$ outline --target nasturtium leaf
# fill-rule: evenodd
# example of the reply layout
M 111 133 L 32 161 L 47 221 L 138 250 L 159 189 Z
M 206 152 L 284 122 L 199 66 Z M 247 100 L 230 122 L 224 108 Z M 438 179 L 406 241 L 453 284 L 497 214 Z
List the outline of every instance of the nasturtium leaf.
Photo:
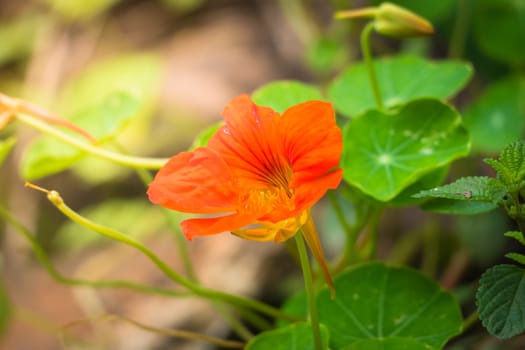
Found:
M 193 150 L 199 147 L 203 147 L 207 145 L 210 138 L 218 131 L 220 127 L 224 125 L 224 121 L 220 121 L 211 125 L 210 126 L 199 133 L 194 140 L 193 144 L 190 146 L 190 150 Z
M 447 165 L 434 170 L 429 173 L 424 175 L 416 181 L 416 182 L 409 186 L 391 200 L 388 202 L 389 206 L 397 207 L 404 206 L 416 205 L 424 201 L 424 199 L 413 196 L 423 190 L 441 185 L 445 179 L 451 167 Z
M 379 59 L 374 62 L 377 77 L 383 103 L 386 108 L 391 108 L 417 98 L 430 97 L 445 99 L 453 96 L 467 83 L 473 72 L 472 67 L 467 63 L 456 61 L 442 61 L 432 62 L 416 56 L 400 56 L 398 57 Z M 349 67 L 330 84 L 328 91 L 329 100 L 333 103 L 336 109 L 344 115 L 354 117 L 366 111 L 377 107 L 365 63 L 360 63 Z
M 341 163 L 344 173 L 344 179 L 350 184 L 358 188 L 363 192 L 381 201 L 388 201 L 429 172 L 450 163 L 454 160 L 468 154 L 470 146 L 468 134 L 462 125 L 458 113 L 449 106 L 436 99 L 423 99 L 413 101 L 403 106 L 396 112 L 386 113 L 375 110 L 371 110 L 349 122 L 343 130 L 343 139 L 344 147 Z
M 314 350 L 313 336 L 311 327 L 309 323 L 301 322 L 299 323 L 295 323 L 279 329 L 263 332 L 252 338 L 245 348 L 245 350 Z M 329 334 L 328 329 L 321 323 L 321 337 L 323 345 L 323 350 L 327 350 Z
M 525 270 L 513 265 L 504 264 L 502 265 L 497 265 L 487 270 L 482 276 L 479 282 L 479 288 L 476 294 L 476 301 L 480 318 L 484 327 L 493 335 L 499 338 L 509 338 L 519 334 L 525 330 Z
M 289 315 L 297 317 L 299 319 L 303 318 L 304 319 L 308 318 L 307 302 L 306 293 L 302 290 L 288 298 L 281 307 L 281 311 L 282 311 Z M 278 327 L 283 327 L 289 325 L 290 321 L 280 319 L 275 322 Z
M 17 139 L 13 137 L 9 137 L 9 138 L 1 140 L 0 141 L 0 167 L 15 144 Z
M 485 176 L 474 176 L 472 177 L 464 177 L 459 179 L 452 183 L 431 189 L 422 191 L 414 195 L 416 198 L 442 198 L 466 201 L 476 201 L 496 203 L 496 204 L 504 197 L 507 192 L 507 190 L 501 182 L 493 178 Z
M 513 238 L 517 241 L 523 245 L 525 245 L 525 239 L 522 232 L 518 231 L 509 231 L 505 233 L 504 234 L 505 237 Z
M 325 324 L 330 331 L 330 344 L 333 349 L 381 349 L 379 343 L 400 345 L 402 339 L 407 340 L 405 350 L 440 349 L 449 338 L 460 333 L 462 326 L 462 318 L 458 303 L 451 294 L 441 289 L 436 282 L 413 269 L 387 266 L 381 263 L 369 263 L 353 267 L 339 276 L 334 281 L 337 297 L 331 300 L 329 290 L 321 290 L 317 299 L 321 323 Z M 370 344 L 372 347 L 357 347 L 357 344 Z
M 86 109 L 71 117 L 70 121 L 74 124 L 85 130 L 102 143 L 111 139 L 117 135 L 120 131 L 138 112 L 138 103 L 135 95 L 125 92 L 116 92 L 112 95 L 107 97 L 96 105 Z M 33 180 L 62 171 L 70 167 L 83 156 L 83 152 L 64 143 L 48 136 L 41 136 L 29 145 L 26 150 L 21 164 L 23 177 L 28 180 Z M 69 134 L 73 137 L 80 138 L 82 137 L 67 130 L 63 131 Z M 82 139 L 80 140 L 88 143 L 88 140 Z
M 341 348 L 341 350 L 390 350 L 440 350 L 425 343 L 415 339 L 405 338 L 390 337 L 388 338 L 384 338 L 366 339 L 358 341 L 352 345 Z
M 474 9 L 473 17 L 474 39 L 481 50 L 488 56 L 511 65 L 518 66 L 522 66 L 525 61 L 525 45 L 523 45 L 525 37 L 525 27 L 522 22 L 525 17 L 525 6 L 522 0 L 477 0 Z
M 254 91 L 252 94 L 253 101 L 257 104 L 269 107 L 282 114 L 288 108 L 300 103 L 312 100 L 325 100 L 317 87 L 315 86 L 296 81 L 276 81 L 263 86 Z
M 482 152 L 497 152 L 504 148 L 507 144 L 523 137 L 525 130 L 525 77 L 519 78 L 508 78 L 492 84 L 470 105 L 465 109 L 464 116 L 464 122 L 472 138 L 473 149 Z

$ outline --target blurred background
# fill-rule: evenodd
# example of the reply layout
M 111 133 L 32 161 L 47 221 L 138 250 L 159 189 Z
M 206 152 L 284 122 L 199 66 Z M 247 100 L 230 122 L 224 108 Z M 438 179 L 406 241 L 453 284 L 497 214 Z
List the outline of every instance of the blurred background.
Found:
M 324 0 L 0 0 L 0 92 L 32 103 L 66 118 L 80 113 L 122 89 L 135 95 L 134 118 L 126 122 L 108 147 L 139 156 L 168 157 L 190 147 L 197 133 L 220 119 L 220 113 L 229 100 L 242 93 L 249 93 L 269 81 L 295 79 L 324 87 L 345 68 L 360 60 L 359 37 L 362 21 L 333 21 L 334 11 L 374 5 L 381 1 Z M 173 235 L 180 234 L 166 229 L 166 218 L 147 201 L 144 185 L 133 171 L 92 157 L 75 158 L 74 166 L 62 166 L 48 159 L 37 166 L 29 164 L 38 144 L 39 133 L 16 123 L 1 131 L 2 140 L 16 134 L 17 142 L 0 168 L 0 204 L 31 232 L 63 275 L 90 280 L 125 279 L 162 287 L 169 283 L 148 261 L 133 250 L 98 238 L 95 234 L 68 222 L 41 194 L 23 187 L 23 180 L 30 178 L 43 187 L 58 190 L 71 207 L 96 221 L 138 237 L 175 268 L 182 269 Z M 35 258 L 30 245 L 12 226 L 0 221 L 1 254 L 0 349 L 60 349 L 60 332 L 67 349 L 214 349 L 206 344 L 173 340 L 145 331 L 121 321 L 87 321 L 64 328 L 71 321 L 93 318 L 103 313 L 119 314 L 152 326 L 199 331 L 225 338 L 231 332 L 209 303 L 191 298 L 169 299 L 116 289 L 75 288 L 55 282 Z M 490 173 L 480 160 L 524 134 L 525 2 L 518 0 L 392 0 L 429 19 L 437 29 L 435 37 L 400 41 L 374 35 L 372 42 L 376 57 L 406 52 L 435 59 L 462 59 L 473 63 L 475 74 L 469 85 L 453 102 L 462 111 L 473 138 L 473 155 L 454 168 L 451 177 Z M 508 222 L 498 213 L 455 220 L 426 214 L 413 209 L 392 209 L 385 218 L 380 256 L 391 261 L 403 261 L 419 266 L 418 252 L 426 244 L 438 249 L 430 273 L 443 278 L 449 287 L 470 286 L 484 269 L 501 257 L 507 242 L 500 236 Z M 302 284 L 296 265 L 281 245 L 247 242 L 225 234 L 191 242 L 189 251 L 198 278 L 205 286 L 256 297 L 277 305 Z M 322 225 L 332 233 L 326 238 L 327 251 L 335 250 L 343 238 L 326 205 L 315 209 Z M 473 349 L 523 349 L 523 337 L 504 344 L 479 332 L 472 336 Z M 504 123 L 488 134 L 479 124 Z M 507 114 L 503 122 L 494 118 L 495 107 Z M 393 250 L 393 241 L 402 243 Z M 183 217 L 173 213 L 177 222 Z

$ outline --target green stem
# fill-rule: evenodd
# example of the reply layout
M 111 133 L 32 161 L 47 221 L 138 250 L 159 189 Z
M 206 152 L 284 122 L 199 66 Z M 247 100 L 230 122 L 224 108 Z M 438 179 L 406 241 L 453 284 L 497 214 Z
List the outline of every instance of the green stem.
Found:
M 296 243 L 299 253 L 301 266 L 302 268 L 307 298 L 310 320 L 313 334 L 314 344 L 314 350 L 322 350 L 322 343 L 316 302 L 315 297 L 315 292 L 313 287 L 312 274 L 309 260 L 302 232 L 298 232 L 295 236 Z
M 54 279 L 58 282 L 66 285 L 79 286 L 85 286 L 97 288 L 125 288 L 134 290 L 148 294 L 172 297 L 188 296 L 189 294 L 185 292 L 147 286 L 126 281 L 121 281 L 117 280 L 113 281 L 92 281 L 70 278 L 64 276 L 53 266 L 44 250 L 34 238 L 32 234 L 18 221 L 7 212 L 4 208 L 0 207 L 0 214 L 4 219 L 7 222 L 28 241 L 35 255 L 38 260 L 50 275 Z
M 456 5 L 457 5 L 455 20 L 452 35 L 450 41 L 449 49 L 448 53 L 448 57 L 458 59 L 462 57 L 464 53 L 465 44 L 468 32 L 469 24 L 469 19 L 470 15 L 469 11 L 470 5 L 467 0 L 459 0 Z
M 379 236 L 379 230 L 382 208 L 374 208 L 370 218 L 369 238 L 367 256 L 367 260 L 374 259 L 377 254 L 377 248 Z
M 173 214 L 170 210 L 165 208 L 161 208 L 167 220 L 169 226 L 175 230 L 173 231 L 178 231 L 172 236 L 174 236 L 178 252 L 184 268 L 186 275 L 193 281 L 197 281 L 197 277 L 194 271 L 189 254 L 186 240 L 185 239 L 178 228 L 178 224 L 175 220 Z M 139 176 L 145 185 L 147 186 L 151 183 L 153 179 L 151 175 L 147 170 L 143 169 L 137 169 L 136 171 Z
M 169 159 L 159 158 L 136 157 L 128 156 L 106 150 L 91 144 L 86 143 L 75 138 L 36 118 L 25 114 L 19 113 L 16 119 L 44 133 L 52 136 L 71 146 L 95 156 L 97 156 L 114 162 L 128 167 L 140 169 L 160 169 Z
M 371 33 L 374 28 L 374 22 L 372 21 L 367 23 L 367 24 L 362 31 L 360 40 L 361 42 L 361 48 L 363 56 L 367 69 L 371 85 L 376 102 L 377 107 L 382 110 L 383 108 L 383 104 L 380 90 L 375 70 L 374 68 L 370 45 L 370 39 Z
M 478 312 L 474 312 L 465 319 L 463 323 L 462 330 L 463 333 L 475 324 L 479 319 L 479 314 Z
M 255 300 L 233 295 L 226 293 L 204 288 L 180 275 L 172 269 L 151 251 L 138 241 L 120 232 L 93 222 L 88 219 L 81 216 L 66 205 L 58 192 L 39 189 L 47 193 L 47 198 L 66 216 L 73 221 L 83 226 L 109 238 L 123 243 L 133 247 L 140 251 L 146 256 L 168 277 L 173 281 L 191 291 L 198 296 L 218 301 L 227 303 L 240 308 L 247 307 L 276 318 L 280 318 L 291 321 L 297 321 L 297 318 L 289 315 L 267 304 Z M 32 187 L 38 189 L 38 186 L 30 185 Z

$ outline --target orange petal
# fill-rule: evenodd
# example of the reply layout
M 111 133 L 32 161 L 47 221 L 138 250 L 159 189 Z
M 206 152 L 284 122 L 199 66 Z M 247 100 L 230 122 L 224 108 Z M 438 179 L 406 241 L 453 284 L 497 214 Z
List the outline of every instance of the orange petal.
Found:
M 335 290 L 331 276 L 323 252 L 314 222 L 310 214 L 305 224 L 302 228 L 302 233 L 308 246 L 314 257 L 320 266 L 323 274 L 330 290 L 332 299 L 336 298 L 335 297 Z
M 295 193 L 294 197 L 297 211 L 308 209 L 310 208 L 323 197 L 328 190 L 337 188 L 342 178 L 343 169 L 337 169 L 326 174 L 310 182 L 303 183 L 295 189 Z
M 279 130 L 283 133 L 282 142 L 285 155 L 289 159 L 293 173 L 291 184 L 292 189 L 299 184 L 313 180 L 324 175 L 327 171 L 338 166 L 342 150 L 342 134 L 335 121 L 335 114 L 331 104 L 319 101 L 311 101 L 296 105 L 285 111 L 279 122 Z
M 208 146 L 220 154 L 234 173 L 236 177 L 245 181 L 247 185 L 251 182 L 255 185 L 268 184 L 272 176 L 281 172 L 285 175 L 288 168 L 287 163 L 282 154 L 277 127 L 277 120 L 279 114 L 268 108 L 258 106 L 253 103 L 248 95 L 242 95 L 232 100 L 222 113 L 226 123 L 209 141 Z
M 191 240 L 196 236 L 200 236 L 209 235 L 238 230 L 254 222 L 255 220 L 254 216 L 249 216 L 237 214 L 230 215 L 211 218 L 200 218 L 184 220 L 181 224 L 181 228 L 187 239 Z
M 213 213 L 234 211 L 237 197 L 232 186 L 231 174 L 229 168 L 217 153 L 207 148 L 198 148 L 192 152 L 183 152 L 171 158 L 160 170 L 156 175 L 147 192 L 149 197 L 152 202 L 177 211 L 193 213 Z
M 274 230 L 267 228 L 255 228 L 251 229 L 237 230 L 230 232 L 237 236 L 245 239 L 263 242 L 270 241 L 274 240 L 276 234 L 276 230 Z

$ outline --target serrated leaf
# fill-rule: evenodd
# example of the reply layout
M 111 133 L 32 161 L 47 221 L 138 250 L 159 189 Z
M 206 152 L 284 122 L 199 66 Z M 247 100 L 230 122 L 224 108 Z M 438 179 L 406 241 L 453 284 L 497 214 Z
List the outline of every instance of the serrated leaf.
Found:
M 207 128 L 199 133 L 194 140 L 194 141 L 189 149 L 189 150 L 193 150 L 199 147 L 203 147 L 207 145 L 210 138 L 217 132 L 220 127 L 224 125 L 224 121 L 221 121 L 211 125 Z
M 13 147 L 16 143 L 16 138 L 14 137 L 9 137 L 9 138 L 1 140 L 0 141 L 0 166 L 2 165 L 5 159 Z
M 282 113 L 290 107 L 300 103 L 312 100 L 325 100 L 316 86 L 310 85 L 297 81 L 275 81 L 259 88 L 255 91 L 252 94 L 253 101 L 257 104 L 269 107 L 280 113 Z
M 493 178 L 485 176 L 479 176 L 477 177 L 464 177 L 459 179 L 452 183 L 429 190 L 422 191 L 414 195 L 417 198 L 441 198 L 465 201 L 484 202 L 497 204 L 507 194 L 507 189 L 500 182 Z
M 476 215 L 486 213 L 498 208 L 498 204 L 489 202 L 469 201 L 460 201 L 452 199 L 440 198 L 435 198 L 437 199 L 432 199 L 422 204 L 421 207 L 423 210 L 432 212 L 436 213 L 454 215 Z
M 245 348 L 245 350 L 266 350 L 270 349 L 275 350 L 313 350 L 314 348 L 312 330 L 309 323 L 301 322 L 299 323 L 295 323 L 285 327 L 274 330 L 263 332 L 252 338 Z M 329 333 L 327 328 L 321 324 L 321 336 L 324 350 L 328 350 L 328 343 Z
M 519 231 L 508 231 L 504 233 L 505 238 L 506 237 L 513 238 L 523 245 L 525 245 L 525 239 L 523 235 L 524 234 Z
M 525 329 L 525 270 L 513 265 L 504 264 L 495 266 L 489 269 L 481 276 L 479 289 L 476 294 L 477 305 L 479 314 L 484 327 L 493 335 L 499 338 L 506 339 L 522 333 Z
M 112 95 L 107 97 L 98 104 L 87 109 L 72 117 L 70 121 L 74 124 L 85 130 L 102 143 L 116 136 L 121 129 L 133 118 L 135 117 L 138 111 L 138 103 L 135 96 L 126 92 L 116 92 Z M 24 154 L 21 165 L 23 177 L 28 180 L 33 180 L 54 174 L 69 168 L 83 156 L 83 152 L 48 136 L 42 136 L 29 145 Z M 71 134 L 72 137 L 80 137 L 77 135 Z
M 456 111 L 447 105 L 435 99 L 422 99 L 413 101 L 405 105 L 397 112 L 388 113 L 372 110 L 349 122 L 343 130 L 343 140 L 344 146 L 341 165 L 344 170 L 344 179 L 350 184 L 358 188 L 363 192 L 381 201 L 391 200 L 403 190 L 431 171 L 451 163 L 453 160 L 469 154 L 469 138 Z
M 464 122 L 472 137 L 473 149 L 480 152 L 489 153 L 498 152 L 508 144 L 522 137 L 525 131 L 525 78 L 521 77 L 512 77 L 490 84 L 487 89 L 470 104 L 464 111 Z
M 330 329 L 330 344 L 333 349 L 370 349 L 366 347 L 359 348 L 356 344 L 370 344 L 372 350 L 381 344 L 400 344 L 401 339 L 407 340 L 405 350 L 440 349 L 448 339 L 460 332 L 462 327 L 462 318 L 458 303 L 451 294 L 441 289 L 436 282 L 417 271 L 408 268 L 390 267 L 380 263 L 370 263 L 354 267 L 337 277 L 334 281 L 337 296 L 332 300 L 327 289 L 321 291 L 317 297 L 320 321 Z
M 391 58 L 378 59 L 374 61 L 381 97 L 386 108 L 392 108 L 418 98 L 429 97 L 444 99 L 454 96 L 467 83 L 472 74 L 472 68 L 469 64 L 458 61 L 447 61 L 431 62 L 415 56 L 400 56 Z M 337 111 L 347 116 L 356 116 L 376 107 L 376 103 L 369 80 L 367 69 L 364 63 L 353 65 L 347 69 L 330 84 L 328 91 L 329 100 L 333 103 Z
M 525 255 L 517 253 L 508 253 L 504 256 L 515 261 L 523 265 L 525 265 Z
M 414 197 L 414 194 L 418 193 L 422 190 L 441 185 L 445 179 L 451 166 L 447 166 L 449 165 L 434 170 L 429 173 L 424 175 L 420 178 L 414 183 L 406 188 L 389 202 L 389 206 L 395 207 L 415 205 L 419 204 L 426 199 Z

